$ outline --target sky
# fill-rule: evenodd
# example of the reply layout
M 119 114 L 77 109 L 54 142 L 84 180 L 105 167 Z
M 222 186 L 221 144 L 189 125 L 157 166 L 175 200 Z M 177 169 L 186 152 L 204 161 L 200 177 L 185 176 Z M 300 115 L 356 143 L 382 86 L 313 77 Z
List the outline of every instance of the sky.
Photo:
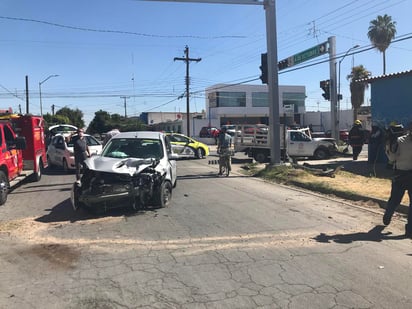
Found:
M 266 25 L 264 5 L 223 4 L 126 0 L 0 0 L 0 108 L 26 112 L 26 75 L 28 79 L 29 112 L 33 114 L 52 113 L 52 104 L 56 110 L 65 107 L 82 110 L 87 125 L 99 110 L 130 116 L 138 116 L 143 112 L 186 112 L 185 86 L 186 62 L 174 58 L 185 58 L 184 49 L 188 47 L 190 57 L 201 61 L 189 61 L 190 85 L 190 112 L 200 112 L 205 109 L 205 88 L 220 83 L 236 83 L 259 84 L 261 53 L 266 52 Z M 396 23 L 397 35 L 386 53 L 386 74 L 395 73 L 412 69 L 412 23 L 410 19 L 412 0 L 276 0 L 277 58 L 281 60 L 324 42 L 330 37 L 336 37 L 336 56 L 342 56 L 355 45 L 360 45 L 344 58 L 339 58 L 341 70 L 341 109 L 350 108 L 349 82 L 346 78 L 352 66 L 361 64 L 375 76 L 383 74 L 382 54 L 372 48 L 367 35 L 369 23 L 379 15 L 389 14 Z M 330 111 L 330 102 L 324 100 L 318 82 L 329 78 L 328 55 L 324 55 L 279 72 L 279 85 L 301 85 L 306 87 L 306 110 L 311 111 Z M 367 106 L 370 95 L 366 93 Z

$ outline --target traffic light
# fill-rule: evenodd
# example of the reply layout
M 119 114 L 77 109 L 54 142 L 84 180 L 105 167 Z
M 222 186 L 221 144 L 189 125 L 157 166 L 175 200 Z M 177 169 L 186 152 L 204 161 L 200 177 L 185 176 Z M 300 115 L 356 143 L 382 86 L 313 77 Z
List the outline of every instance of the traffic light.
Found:
M 325 100 L 330 100 L 330 80 L 323 80 L 325 81 L 320 81 L 320 88 L 325 92 L 321 95 L 323 96 Z
M 263 84 L 268 84 L 268 72 L 267 57 L 267 53 L 263 53 L 262 55 L 261 53 L 261 67 L 260 65 L 261 74 L 260 78 Z
M 285 59 L 278 62 L 278 69 L 281 70 L 286 68 L 289 67 L 288 59 Z

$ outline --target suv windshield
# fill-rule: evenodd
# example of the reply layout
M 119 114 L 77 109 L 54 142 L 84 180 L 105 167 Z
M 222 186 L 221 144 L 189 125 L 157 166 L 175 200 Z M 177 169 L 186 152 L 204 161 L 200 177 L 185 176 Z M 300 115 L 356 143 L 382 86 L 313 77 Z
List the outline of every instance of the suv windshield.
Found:
M 160 139 L 152 139 L 120 138 L 118 139 L 111 139 L 108 145 L 104 149 L 101 156 L 105 157 L 120 158 L 152 158 L 159 159 L 163 157 L 163 150 Z

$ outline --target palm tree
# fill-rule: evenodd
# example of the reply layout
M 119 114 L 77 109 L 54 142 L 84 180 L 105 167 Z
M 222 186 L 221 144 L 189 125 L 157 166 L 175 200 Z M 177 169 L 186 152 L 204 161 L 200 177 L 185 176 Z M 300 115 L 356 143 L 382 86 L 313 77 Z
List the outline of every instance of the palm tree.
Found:
M 363 80 L 367 78 L 372 74 L 362 65 L 352 67 L 351 73 L 347 77 L 348 80 L 350 80 L 351 101 L 352 105 L 354 122 L 356 120 L 360 106 L 364 103 L 364 95 L 365 91 L 369 86 L 368 82 Z
M 392 17 L 386 14 L 382 16 L 380 15 L 374 20 L 370 21 L 369 29 L 367 34 L 373 46 L 380 51 L 383 55 L 383 74 L 386 74 L 386 60 L 385 51 L 389 46 L 396 33 L 396 22 L 392 21 Z

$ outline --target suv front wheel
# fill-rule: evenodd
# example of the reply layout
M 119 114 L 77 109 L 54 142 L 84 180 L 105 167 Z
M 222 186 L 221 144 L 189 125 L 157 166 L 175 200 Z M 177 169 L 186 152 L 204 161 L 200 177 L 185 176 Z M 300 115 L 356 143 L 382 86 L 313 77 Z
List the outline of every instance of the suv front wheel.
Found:
M 154 198 L 153 196 L 154 201 L 154 205 L 159 208 L 161 208 L 168 207 L 170 204 L 172 196 L 172 185 L 170 181 L 166 180 L 164 180 L 157 190 L 154 193 Z

